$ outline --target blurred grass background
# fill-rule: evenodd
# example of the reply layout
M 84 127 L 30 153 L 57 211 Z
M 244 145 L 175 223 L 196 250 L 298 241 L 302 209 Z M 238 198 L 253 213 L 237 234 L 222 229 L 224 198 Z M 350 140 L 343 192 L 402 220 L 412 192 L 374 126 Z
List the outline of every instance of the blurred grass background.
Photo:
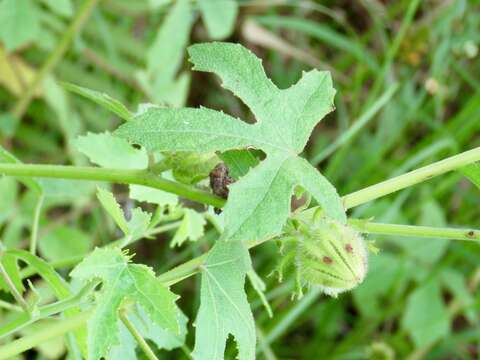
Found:
M 234 2 L 235 11 L 221 15 L 223 0 L 212 0 L 205 6 L 200 1 L 136 0 L 105 0 L 95 3 L 91 13 L 53 67 L 40 76 L 38 88 L 31 90 L 32 81 L 57 51 L 59 45 L 85 2 L 69 0 L 0 0 L 0 143 L 24 162 L 85 165 L 87 161 L 71 144 L 80 133 L 113 130 L 121 121 L 88 100 L 67 92 L 58 82 L 70 82 L 112 95 L 134 111 L 140 103 L 148 102 L 170 106 L 208 106 L 251 121 L 252 113 L 211 75 L 192 72 L 184 48 L 189 44 L 220 39 L 244 44 L 262 58 L 268 75 L 281 87 L 287 87 L 299 79 L 302 71 L 315 67 L 331 71 L 337 91 L 335 110 L 315 128 L 304 156 L 314 163 L 344 194 L 479 145 L 480 115 L 480 66 L 478 50 L 480 39 L 480 3 L 473 0 L 399 0 L 317 1 L 259 0 Z M 312 291 L 299 301 L 290 301 L 293 279 L 287 277 L 282 284 L 268 274 L 273 270 L 278 254 L 272 243 L 253 250 L 254 266 L 267 284 L 267 295 L 275 314 L 271 320 L 252 290 L 248 289 L 258 327 L 258 359 L 480 359 L 479 295 L 480 273 L 478 244 L 464 242 L 372 236 L 381 252 L 370 257 L 369 276 L 356 290 L 335 300 Z M 352 216 L 387 222 L 439 226 L 480 227 L 480 190 L 457 173 L 451 173 L 353 210 Z M 100 210 L 88 183 L 57 181 L 46 190 L 49 195 L 40 223 L 40 253 L 52 262 L 110 241 L 117 235 Z M 0 235 L 7 246 L 24 248 L 34 210 L 34 195 L 10 178 L 0 178 Z M 201 240 L 178 249 L 170 249 L 164 235 L 137 243 L 132 250 L 137 254 L 135 261 L 151 264 L 160 272 L 203 252 L 217 237 L 211 228 Z M 199 277 L 176 285 L 175 292 L 182 295 L 181 306 L 192 321 L 198 305 Z M 60 358 L 62 346 L 57 342 L 29 355 L 51 359 Z M 33 91 L 33 99 L 21 114 L 17 109 L 27 91 Z M 57 254 L 42 241 L 46 244 L 70 242 Z M 166 358 L 182 358 L 182 351 L 161 354 Z M 232 341 L 227 351 L 233 359 L 236 347 Z M 130 206 L 126 193 L 119 188 L 124 204 Z M 191 321 L 188 345 L 193 343 Z M 69 269 L 59 266 L 59 271 L 66 274 Z

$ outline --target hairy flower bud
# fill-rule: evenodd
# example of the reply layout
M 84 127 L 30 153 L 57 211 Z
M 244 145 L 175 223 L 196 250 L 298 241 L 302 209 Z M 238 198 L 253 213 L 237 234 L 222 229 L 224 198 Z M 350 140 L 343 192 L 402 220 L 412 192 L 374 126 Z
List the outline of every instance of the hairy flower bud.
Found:
M 296 265 L 302 279 L 312 285 L 320 286 L 326 294 L 336 297 L 340 293 L 352 289 L 362 282 L 367 272 L 367 253 L 364 241 L 360 234 L 350 227 L 329 219 L 317 219 L 310 229 L 304 229 L 303 234 L 299 240 L 297 252 Z

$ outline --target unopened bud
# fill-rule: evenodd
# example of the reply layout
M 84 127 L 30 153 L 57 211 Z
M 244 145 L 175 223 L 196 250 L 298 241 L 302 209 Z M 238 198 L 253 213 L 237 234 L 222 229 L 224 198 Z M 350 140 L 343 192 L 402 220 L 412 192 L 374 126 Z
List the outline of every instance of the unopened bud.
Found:
M 367 253 L 364 241 L 360 234 L 350 227 L 328 219 L 323 218 L 315 221 L 311 229 L 305 229 L 298 243 L 296 265 L 302 279 L 312 285 L 320 286 L 326 294 L 336 297 L 339 293 L 353 289 L 364 280 L 367 270 Z

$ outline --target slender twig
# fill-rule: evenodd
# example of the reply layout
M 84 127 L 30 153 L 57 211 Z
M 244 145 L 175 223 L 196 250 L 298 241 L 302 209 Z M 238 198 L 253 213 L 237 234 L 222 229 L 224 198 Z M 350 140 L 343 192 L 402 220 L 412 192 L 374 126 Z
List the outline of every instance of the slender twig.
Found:
M 40 84 L 45 76 L 52 70 L 61 59 L 67 50 L 74 37 L 81 29 L 99 0 L 85 0 L 79 9 L 76 16 L 68 28 L 63 35 L 56 47 L 50 55 L 29 85 L 23 96 L 18 101 L 13 110 L 14 115 L 18 118 L 21 118 L 24 114 L 30 103 L 37 88 Z
M 38 231 L 41 212 L 42 207 L 43 205 L 44 197 L 43 192 L 38 195 L 38 197 L 37 202 L 35 207 L 32 226 L 31 232 L 30 243 L 30 252 L 35 255 L 36 254 L 38 235 Z
M 131 334 L 135 339 L 146 356 L 151 360 L 159 360 L 155 354 L 148 344 L 135 327 L 133 323 L 128 319 L 127 312 L 126 308 L 119 309 L 119 316 L 120 318 Z
M 442 160 L 393 178 L 368 187 L 347 195 L 343 197 L 344 206 L 348 209 L 365 203 L 397 191 L 425 181 L 442 174 L 462 167 L 469 164 L 480 160 L 480 147 L 476 148 Z

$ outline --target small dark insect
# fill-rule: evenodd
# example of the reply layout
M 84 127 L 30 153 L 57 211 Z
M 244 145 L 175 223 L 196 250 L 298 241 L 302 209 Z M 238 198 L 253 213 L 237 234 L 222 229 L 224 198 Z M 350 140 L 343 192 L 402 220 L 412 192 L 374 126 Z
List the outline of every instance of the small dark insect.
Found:
M 222 161 L 222 163 L 217 164 L 215 168 L 211 171 L 209 175 L 210 181 L 210 186 L 214 194 L 225 199 L 228 199 L 229 190 L 228 186 L 234 182 L 234 179 L 229 175 L 229 171 L 226 165 Z M 220 214 L 222 209 L 215 208 L 215 213 Z

